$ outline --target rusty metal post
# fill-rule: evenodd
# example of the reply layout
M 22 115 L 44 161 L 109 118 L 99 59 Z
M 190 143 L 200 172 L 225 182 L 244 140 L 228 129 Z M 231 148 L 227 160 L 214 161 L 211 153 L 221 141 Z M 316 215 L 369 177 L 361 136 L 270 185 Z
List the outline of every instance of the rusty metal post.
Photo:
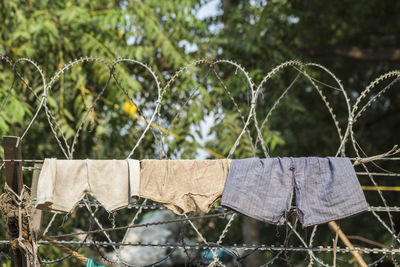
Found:
M 3 137 L 4 159 L 8 161 L 5 162 L 5 168 L 6 182 L 9 187 L 16 193 L 20 195 L 23 187 L 22 168 L 22 161 L 9 161 L 14 159 L 20 160 L 22 159 L 21 144 L 21 140 L 19 137 L 7 136 Z M 11 246 L 11 254 L 12 266 L 18 267 L 22 267 L 29 266 L 29 262 L 27 262 L 26 256 L 24 250 L 20 249 L 21 248 Z M 14 216 L 9 218 L 8 225 L 8 235 L 11 240 L 18 238 L 19 232 L 18 221 L 18 217 Z

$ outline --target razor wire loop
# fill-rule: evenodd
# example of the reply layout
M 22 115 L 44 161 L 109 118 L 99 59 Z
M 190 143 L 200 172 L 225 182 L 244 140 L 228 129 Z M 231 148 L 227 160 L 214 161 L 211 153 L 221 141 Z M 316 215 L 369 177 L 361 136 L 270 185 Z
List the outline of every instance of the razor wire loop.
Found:
M 400 76 L 400 71 L 392 71 L 387 73 L 380 76 L 369 84 L 361 93 L 359 97 L 357 98 L 352 110 L 352 116 L 354 119 L 350 128 L 349 127 L 350 137 L 352 141 L 353 149 L 355 152 L 357 157 L 361 158 L 360 150 L 363 152 L 361 148 L 356 140 L 353 129 L 354 123 L 369 106 L 379 98 L 393 86 L 398 80 Z M 392 242 L 391 246 L 395 246 L 393 244 L 400 241 L 394 236 L 395 231 L 393 219 L 392 215 L 389 210 L 387 203 L 373 176 L 369 171 L 365 163 L 361 163 L 362 167 L 368 175 L 369 178 L 375 187 L 383 204 L 387 209 L 387 213 L 389 220 L 390 224 L 390 228 L 384 223 L 380 216 L 373 212 L 374 215 L 383 226 L 391 233 L 392 237 Z M 377 94 L 373 97 L 363 106 L 359 108 L 362 99 L 366 98 L 373 88 L 375 87 L 385 80 L 391 78 L 396 78 L 382 89 L 379 90 Z
M 15 61 L 12 65 L 13 73 L 13 80 L 11 85 L 0 107 L 0 111 L 1 113 L 13 89 L 17 79 L 20 79 L 34 95 L 38 99 L 40 99 L 40 103 L 35 112 L 32 118 L 25 129 L 20 137 L 21 142 L 31 127 L 33 123 L 36 119 L 41 109 L 46 103 L 47 98 L 46 81 L 44 74 L 40 67 L 33 60 L 26 58 L 20 58 Z M 41 98 L 39 98 L 32 88 L 29 86 L 23 77 L 19 74 L 17 70 L 17 65 L 21 62 L 27 62 L 31 64 L 39 74 L 42 80 L 43 86 L 43 90 Z M 5 57 L 6 62 L 10 64 L 13 63 Z
M 44 105 L 45 109 L 45 113 L 47 117 L 48 122 L 52 132 L 60 148 L 67 159 L 72 159 L 73 153 L 74 148 L 69 146 L 67 139 L 64 134 L 59 125 L 56 118 L 52 115 L 48 106 Z M 70 69 L 75 65 L 79 63 L 92 62 L 98 62 L 104 64 L 112 73 L 111 69 L 110 64 L 102 58 L 94 57 L 82 57 L 72 61 L 68 63 L 61 67 L 59 71 L 58 71 L 51 77 L 49 82 L 47 86 L 47 92 L 50 92 L 55 82 L 60 79 L 60 75 L 64 74 L 64 72 Z M 62 141 L 59 139 L 58 134 L 62 137 Z M 107 84 L 109 83 L 110 77 L 107 82 Z M 78 132 L 81 130 L 79 128 Z
M 215 76 L 220 84 L 228 95 L 230 99 L 233 103 L 235 108 L 238 113 L 243 124 L 246 125 L 246 120 L 243 115 L 237 103 L 231 93 L 228 89 L 223 81 L 216 71 L 214 65 L 212 64 L 210 64 L 210 68 L 212 69 Z M 249 139 L 253 152 L 256 149 L 250 131 L 247 127 L 245 127 L 247 135 L 247 136 Z M 252 155 L 255 156 L 255 154 Z
M 159 157 L 161 158 L 167 158 L 167 154 L 165 150 L 165 137 L 167 137 L 171 132 L 171 130 L 175 124 L 179 117 L 182 112 L 177 112 L 169 124 L 167 130 L 166 128 L 166 132 L 161 131 L 161 129 L 159 129 L 159 134 L 161 135 L 160 142 L 160 151 L 163 154 Z M 195 95 L 200 87 L 202 83 L 204 83 L 207 79 L 209 75 L 210 71 L 209 69 L 206 74 L 200 83 L 198 87 L 193 89 L 189 96 L 180 107 L 180 111 L 184 110 L 184 108 L 188 105 L 191 100 L 198 96 L 199 95 Z M 159 110 L 157 112 L 158 125 L 160 125 L 161 113 L 160 115 L 160 108 Z M 160 100 L 160 107 L 161 109 L 161 106 L 162 102 Z
M 146 126 L 152 124 L 146 118 L 145 114 L 144 113 L 141 109 L 139 105 L 136 104 L 133 98 L 129 94 L 119 81 L 115 74 L 115 73 L 116 72 L 112 73 L 113 78 L 118 87 L 122 90 L 125 96 L 137 107 L 137 111 L 139 114 L 143 119 L 146 124 Z M 144 67 L 151 75 L 156 82 L 157 85 L 158 95 L 156 103 L 157 105 L 161 104 L 158 102 L 159 94 L 159 90 L 160 83 L 157 76 L 147 65 L 140 62 L 140 66 Z M 137 61 L 129 59 L 118 59 L 113 65 L 118 66 L 116 65 L 122 62 L 126 62 L 135 64 Z M 150 130 L 155 140 L 157 140 L 157 136 L 153 130 L 152 127 L 147 128 Z M 134 147 L 129 154 L 127 158 L 131 158 L 136 148 Z M 141 137 L 143 139 L 147 131 L 145 128 L 144 132 Z M 141 142 L 137 142 L 138 145 Z
M 262 137 L 262 131 L 272 113 L 280 102 L 294 85 L 302 74 L 311 83 L 313 88 L 318 92 L 333 121 L 340 140 L 340 144 L 336 155 L 345 156 L 345 143 L 350 140 L 356 155 L 354 165 L 360 165 L 365 171 L 356 174 L 369 176 L 377 191 L 383 203 L 384 207 L 369 207 L 368 209 L 382 226 L 392 237 L 392 242 L 389 248 L 383 249 L 356 248 L 352 250 L 348 248 L 313 247 L 313 243 L 318 227 L 314 226 L 308 243 L 301 236 L 297 229 L 296 222 L 293 226 L 288 222 L 284 245 L 279 247 L 260 245 L 233 247 L 247 250 L 274 251 L 278 252 L 265 266 L 271 264 L 280 257 L 281 253 L 289 251 L 307 251 L 309 258 L 308 266 L 312 266 L 314 261 L 323 266 L 329 266 L 313 253 L 322 251 L 344 253 L 355 251 L 366 253 L 383 253 L 384 255 L 367 266 L 373 266 L 384 260 L 388 255 L 392 256 L 392 263 L 398 265 L 393 255 L 400 252 L 398 248 L 400 243 L 399 233 L 396 233 L 391 212 L 400 212 L 400 207 L 389 207 L 374 178 L 377 175 L 397 176 L 397 173 L 392 173 L 381 168 L 382 173 L 370 172 L 367 167 L 366 163 L 384 159 L 393 160 L 400 160 L 391 156 L 399 152 L 395 148 L 384 154 L 368 157 L 359 145 L 355 137 L 353 129 L 354 124 L 357 120 L 372 104 L 397 83 L 400 78 L 400 71 L 393 71 L 382 75 L 365 88 L 352 106 L 340 80 L 329 70 L 324 66 L 314 63 L 304 63 L 297 61 L 290 61 L 280 64 L 269 72 L 256 87 L 252 81 L 248 72 L 238 64 L 229 60 L 214 60 L 207 58 L 194 61 L 181 68 L 170 77 L 165 86 L 161 87 L 158 77 L 150 67 L 140 61 L 119 58 L 111 63 L 96 57 L 83 57 L 65 64 L 50 80 L 47 85 L 43 73 L 36 63 L 26 58 L 21 58 L 14 63 L 5 56 L 0 55 L 0 59 L 13 67 L 14 78 L 13 83 L 0 107 L 1 111 L 18 77 L 40 102 L 38 109 L 22 136 L 25 136 L 43 106 L 52 132 L 67 159 L 72 159 L 78 135 L 88 117 L 89 112 L 93 109 L 111 81 L 114 80 L 119 88 L 130 101 L 138 107 L 138 111 L 147 125 L 128 156 L 130 158 L 143 139 L 149 129 L 157 140 L 157 136 L 151 126 L 156 119 L 160 122 L 162 101 L 168 89 L 181 74 L 190 68 L 202 64 L 208 64 L 210 69 L 214 71 L 215 76 L 227 94 L 244 125 L 242 130 L 229 152 L 228 158 L 231 158 L 243 135 L 247 134 L 251 143 L 253 155 L 259 142 L 265 155 L 268 158 L 268 148 Z M 108 80 L 83 118 L 70 147 L 56 119 L 51 113 L 47 104 L 47 95 L 54 84 L 65 71 L 71 68 L 76 64 L 86 62 L 98 62 L 103 64 L 108 68 L 109 74 Z M 166 221 L 156 222 L 160 224 L 187 221 L 192 227 L 203 242 L 203 244 L 194 246 L 185 244 L 137 244 L 125 243 L 127 231 L 122 242 L 113 242 L 106 232 L 139 227 L 150 226 L 146 224 L 134 224 L 140 213 L 146 209 L 163 209 L 162 205 L 147 205 L 146 200 L 141 204 L 132 205 L 137 210 L 132 221 L 128 226 L 107 228 L 103 227 L 91 209 L 93 205 L 98 209 L 99 203 L 87 200 L 83 200 L 80 206 L 84 206 L 89 211 L 91 220 L 99 229 L 94 232 L 87 231 L 80 234 L 86 234 L 85 241 L 89 234 L 103 233 L 108 241 L 104 242 L 89 242 L 61 241 L 61 243 L 72 245 L 111 246 L 116 253 L 118 262 L 126 266 L 134 266 L 121 261 L 119 250 L 122 246 L 144 246 L 167 248 L 209 249 L 213 255 L 213 260 L 210 265 L 222 264 L 215 252 L 219 248 L 229 248 L 221 244 L 237 214 L 231 213 L 230 217 L 216 243 L 208 242 L 192 222 L 196 217 L 188 217 L 177 219 L 183 221 Z M 137 64 L 149 72 L 157 87 L 157 97 L 154 110 L 149 121 L 147 120 L 133 99 L 119 81 L 115 73 L 115 67 L 121 63 Z M 256 117 L 256 108 L 257 98 L 264 84 L 281 70 L 290 66 L 299 72 L 289 85 L 273 104 L 260 126 Z M 218 64 L 224 64 L 232 66 L 243 73 L 249 86 L 251 94 L 251 101 L 247 120 L 243 115 L 236 101 L 214 68 Z M 343 133 L 335 114 L 325 95 L 317 84 L 341 91 L 344 97 L 348 113 L 347 128 Z M 27 62 L 33 65 L 40 74 L 43 82 L 43 93 L 41 99 L 16 70 L 17 65 L 22 62 Z M 334 79 L 338 87 L 326 84 L 314 78 L 306 71 L 306 67 L 317 67 Z M 394 79 L 362 106 L 361 102 L 374 87 L 378 86 L 381 82 L 390 78 Z M 292 233 L 296 236 L 303 246 L 297 247 L 287 246 Z M 255 120 L 257 138 L 253 140 L 248 129 L 251 119 Z M 390 225 L 386 223 L 377 212 L 384 212 L 388 214 Z M 164 134 L 158 126 L 158 131 L 160 135 L 159 143 L 164 149 L 165 143 L 163 138 Z M 217 217 L 226 211 L 222 208 L 222 213 L 200 216 L 198 218 Z M 54 214 L 44 232 L 47 233 L 55 219 Z M 62 261 L 64 257 L 51 261 L 44 261 L 48 264 Z M 184 105 L 188 104 L 189 100 L 196 96 L 192 93 Z M 178 117 L 177 115 L 170 124 L 169 129 Z M 44 241 L 38 241 L 37 244 L 49 244 Z M 163 259 L 164 260 L 171 256 L 174 250 Z M 9 243 L 0 241 L 0 245 Z
M 289 85 L 273 104 L 263 121 L 260 128 L 256 116 L 257 107 L 253 115 L 258 136 L 256 142 L 256 143 L 260 141 L 264 152 L 265 156 L 268 157 L 268 150 L 266 145 L 262 136 L 262 130 L 265 126 L 269 118 L 280 102 L 284 98 L 295 83 L 298 79 L 300 74 L 303 74 L 312 85 L 315 90 L 317 91 L 329 112 L 336 128 L 340 141 L 340 146 L 336 155 L 337 156 L 340 151 L 343 157 L 345 153 L 344 144 L 346 140 L 346 133 L 344 138 L 343 136 L 341 128 L 334 112 L 331 106 L 326 97 L 318 86 L 313 78 L 306 72 L 306 68 L 311 66 L 321 69 L 330 75 L 336 82 L 339 86 L 338 90 L 341 91 L 345 99 L 346 104 L 350 119 L 351 113 L 350 101 L 339 79 L 329 70 L 325 67 L 321 65 L 314 63 L 308 63 L 304 64 L 298 61 L 289 61 L 281 64 L 268 73 L 259 85 L 256 90 L 255 98 L 257 99 L 261 89 L 265 83 L 281 70 L 291 66 L 299 72 Z
M 224 63 L 236 67 L 236 71 L 239 70 L 242 72 L 246 79 L 250 88 L 252 99 L 248 117 L 240 133 L 235 142 L 231 148 L 228 154 L 227 158 L 230 159 L 233 157 L 234 152 L 239 144 L 241 137 L 245 134 L 246 130 L 250 123 L 252 113 L 254 112 L 255 108 L 255 98 L 254 100 L 255 93 L 254 88 L 254 84 L 251 79 L 249 73 L 240 65 L 230 60 L 217 60 L 213 62 L 213 65 L 219 64 L 223 64 Z M 253 148 L 254 150 L 254 145 Z
M 109 70 L 109 76 L 104 87 L 102 88 L 100 92 L 95 98 L 92 105 L 87 110 L 78 127 L 76 131 L 71 145 L 69 145 L 67 140 L 62 130 L 55 117 L 51 113 L 49 107 L 45 104 L 45 108 L 48 121 L 54 136 L 67 159 L 72 159 L 75 145 L 77 141 L 77 137 L 79 134 L 89 114 L 93 109 L 95 105 L 98 100 L 102 95 L 107 87 L 111 79 L 111 74 L 113 73 L 114 69 L 110 67 L 110 64 L 106 61 L 100 58 L 94 57 L 82 57 L 72 61 L 62 66 L 60 70 L 56 72 L 50 80 L 48 86 L 47 91 L 50 92 L 52 87 L 57 80 L 60 79 L 60 75 L 64 74 L 64 72 L 70 69 L 74 66 L 79 63 L 90 62 L 99 62 L 105 65 Z M 62 139 L 63 143 L 61 141 L 58 137 L 57 132 L 53 124 L 53 121 Z
M 91 107 L 90 107 L 81 121 L 75 135 L 71 146 L 69 147 L 68 143 L 65 137 L 62 135 L 65 145 L 67 148 L 68 154 L 67 158 L 72 160 L 75 145 L 77 141 L 77 137 L 82 129 L 84 122 L 86 121 L 90 111 L 93 109 L 97 102 L 103 94 L 110 82 L 112 77 L 116 81 L 118 86 L 123 92 L 131 101 L 134 105 L 135 103 L 124 88 L 122 87 L 114 73 L 117 65 L 122 62 L 127 62 L 140 65 L 150 72 L 156 82 L 159 93 L 160 91 L 160 84 L 156 75 L 147 65 L 141 62 L 131 59 L 118 59 L 111 65 L 105 61 L 101 59 L 92 57 L 85 57 L 67 64 L 51 79 L 50 85 L 52 85 L 62 72 L 70 68 L 75 64 L 87 61 L 99 61 L 105 64 L 109 68 L 110 74 L 107 81 L 105 85 L 102 89 L 97 95 Z M 146 128 L 143 132 L 137 143 L 128 156 L 128 159 L 132 155 L 135 149 L 141 141 L 149 128 L 154 118 L 155 112 L 150 120 L 147 124 Z M 101 230 L 103 228 L 101 224 L 93 214 L 90 210 L 89 206 L 86 205 L 86 207 L 89 211 L 91 215 Z M 117 255 L 119 262 L 127 266 L 133 266 L 121 261 L 120 256 L 119 250 L 115 247 L 113 247 Z M 58 130 L 62 133 L 60 126 L 56 124 Z M 107 239 L 111 242 L 110 237 L 105 233 Z M 138 210 L 137 214 L 138 216 L 142 210 Z M 51 124 L 50 120 L 51 116 L 48 116 L 49 122 Z M 47 108 L 48 113 L 50 113 Z M 57 141 L 59 139 L 56 137 Z M 60 146 L 62 149 L 64 147 Z M 55 132 L 53 129 L 53 133 Z
M 73 152 L 74 144 L 72 145 L 72 149 L 69 148 L 68 143 L 61 130 L 55 118 L 51 114 L 49 110 L 45 104 L 46 110 L 46 114 L 53 133 L 59 144 L 59 145 L 63 152 L 66 157 L 71 159 L 72 157 Z M 49 85 L 49 89 L 51 85 L 58 78 L 60 73 L 63 73 L 63 71 L 71 67 L 75 64 L 80 62 L 91 61 L 96 61 L 105 62 L 102 60 L 97 58 L 89 57 L 85 57 L 70 63 L 65 66 L 51 79 L 51 83 Z M 61 135 L 64 140 L 67 147 L 67 149 L 69 153 L 67 154 L 62 145 L 60 140 L 58 138 L 52 123 L 51 120 L 52 118 L 60 131 Z M 64 256 L 63 258 L 55 260 L 49 263 L 59 262 L 66 258 Z M 47 228 L 48 230 L 53 221 L 54 217 L 53 217 L 49 224 Z M 102 91 L 103 93 L 106 87 L 106 86 L 105 86 Z M 78 131 L 78 133 L 80 129 L 82 125 L 80 125 Z M 110 78 L 109 79 L 106 85 L 108 85 Z M 97 101 L 98 99 L 101 95 L 95 100 Z M 112 70 L 109 72 L 112 73 Z
M 339 88 L 345 99 L 346 106 L 348 114 L 348 122 L 344 136 L 342 136 L 341 131 L 338 120 L 337 120 L 332 108 L 329 108 L 329 102 L 326 101 L 326 98 L 323 98 L 324 101 L 329 110 L 338 132 L 340 140 L 342 140 L 341 144 L 340 145 L 336 154 L 336 156 L 338 156 L 340 151 L 341 156 L 345 156 L 345 144 L 347 140 L 348 134 L 348 132 L 351 126 L 351 124 L 353 120 L 351 110 L 350 98 L 348 96 L 340 80 L 327 68 L 326 67 L 316 63 L 307 63 L 306 66 L 313 66 L 321 69 L 331 76 L 335 81 L 339 87 Z M 311 75 L 309 77 L 312 79 Z
M 267 147 L 264 142 L 261 131 L 267 122 L 273 111 L 288 92 L 293 86 L 302 73 L 312 85 L 314 89 L 316 89 L 322 99 L 330 114 L 333 120 L 337 130 L 341 144 L 338 150 L 337 155 L 340 151 L 343 157 L 345 153 L 344 148 L 344 143 L 345 141 L 342 135 L 340 127 L 332 108 L 324 95 L 312 78 L 304 69 L 308 66 L 312 66 L 317 67 L 325 71 L 332 77 L 333 77 L 338 84 L 345 98 L 348 110 L 349 116 L 351 116 L 350 107 L 350 102 L 344 89 L 342 85 L 335 75 L 326 68 L 318 64 L 312 63 L 303 64 L 303 63 L 296 61 L 288 61 L 278 66 L 266 75 L 257 88 L 254 96 L 256 101 L 261 88 L 271 77 L 282 69 L 290 66 L 294 67 L 299 72 L 289 85 L 274 103 L 270 110 L 268 112 L 260 127 L 258 125 L 258 121 L 256 116 L 256 112 L 257 108 L 254 109 L 253 117 L 258 136 L 256 140 L 256 145 L 259 140 L 263 150 L 266 157 L 269 157 Z M 328 266 L 320 260 L 316 258 L 313 253 L 309 252 L 310 261 L 308 265 L 311 266 L 314 260 L 324 266 Z M 310 245 L 313 240 L 317 227 L 318 226 L 314 226 L 313 229 L 312 236 L 310 240 Z M 298 238 L 301 239 L 300 235 L 297 234 L 295 228 L 291 227 L 292 231 L 294 231 Z M 301 240 L 304 245 L 304 240 Z
M 143 112 L 143 117 L 147 125 L 145 129 L 142 133 L 135 145 L 127 157 L 130 158 L 143 139 L 146 133 L 150 128 L 152 124 L 155 117 L 156 112 L 159 108 L 160 102 L 160 84 L 159 80 L 157 76 L 150 67 L 143 63 L 139 61 L 131 59 L 127 59 L 119 58 L 112 64 L 111 69 L 114 70 L 119 63 L 126 62 L 133 64 L 137 64 L 145 69 L 150 73 L 156 84 L 158 93 L 158 98 L 156 102 L 157 104 L 150 121 L 146 120 Z M 115 75 L 114 71 L 110 72 L 110 73 L 116 82 L 118 86 L 133 104 L 135 105 L 133 98 L 129 96 L 128 92 L 123 87 Z M 125 266 L 135 266 L 137 265 L 132 265 L 122 260 L 121 257 L 119 248 L 113 247 L 117 257 L 117 263 L 121 263 Z M 138 209 L 130 225 L 133 225 L 136 220 L 142 211 L 142 209 Z M 98 220 L 96 220 L 97 225 L 102 229 L 102 226 Z M 124 241 L 127 236 L 127 230 L 124 236 Z M 110 236 L 106 235 L 108 240 L 111 241 Z M 87 206 L 88 210 L 90 208 Z
M 252 103 L 254 105 L 253 112 L 252 116 L 253 116 L 254 123 L 257 133 L 256 145 L 259 140 L 261 142 L 261 146 L 263 150 L 265 157 L 269 157 L 269 155 L 268 150 L 263 137 L 262 136 L 262 128 L 260 128 L 257 121 L 256 112 L 256 105 L 259 93 L 263 85 L 277 73 L 282 69 L 287 68 L 285 67 L 296 65 L 300 67 L 298 68 L 303 68 L 303 63 L 302 63 L 298 61 L 288 61 L 279 65 L 271 70 L 262 80 L 256 88 L 253 94 L 253 98 Z M 278 98 L 278 99 L 274 105 L 272 111 L 277 106 L 279 102 L 290 88 L 285 90 L 282 97 Z M 263 125 L 267 124 L 265 123 L 263 122 Z
M 172 84 L 181 74 L 189 69 L 189 68 L 194 67 L 203 63 L 206 63 L 210 60 L 206 58 L 205 59 L 201 59 L 191 62 L 188 64 L 180 68 L 179 70 L 174 73 L 163 88 L 158 87 L 159 91 L 159 96 L 156 102 L 157 104 L 156 108 L 153 114 L 152 119 L 156 117 L 157 117 L 157 122 L 159 126 L 158 131 L 160 135 L 159 146 L 160 159 L 163 158 L 163 154 L 166 155 L 166 153 L 164 149 L 165 143 L 164 137 L 163 133 L 160 128 L 161 126 L 161 115 L 160 113 L 162 101 L 166 92 L 170 88 Z
M 137 64 L 142 67 L 150 73 L 152 77 L 156 84 L 157 88 L 158 97 L 156 103 L 157 104 L 155 109 L 149 121 L 148 122 L 146 121 L 147 124 L 145 129 L 142 133 L 135 145 L 126 158 L 130 158 L 133 154 L 136 149 L 139 145 L 153 122 L 156 115 L 156 110 L 158 110 L 161 101 L 159 101 L 160 99 L 160 93 L 161 89 L 160 86 L 160 82 L 157 76 L 153 70 L 147 65 L 137 60 L 120 58 L 121 59 L 119 59 L 113 63 L 112 67 L 114 70 L 118 63 L 124 62 L 128 62 L 132 64 Z M 122 86 L 120 86 L 120 88 L 124 93 L 131 101 L 134 104 L 133 98 L 129 97 L 129 95 L 125 89 L 124 90 Z M 114 81 L 118 81 L 117 77 L 113 74 Z M 117 84 L 121 85 L 121 84 L 117 82 Z
M 201 59 L 180 69 L 175 75 L 173 75 L 171 80 L 173 81 L 182 73 L 190 67 L 203 63 L 209 63 L 208 59 Z M 210 251 L 213 256 L 213 261 L 208 265 L 211 266 L 218 265 L 225 266 L 219 259 L 215 250 L 211 249 Z M 185 214 L 185 218 L 187 218 L 189 223 L 196 233 L 204 243 L 208 245 L 209 243 L 203 236 L 197 228 Z M 221 234 L 217 243 L 217 244 L 221 243 L 227 231 L 233 220 L 234 216 L 233 214 L 229 221 L 224 230 Z M 181 111 L 193 97 L 197 89 L 190 94 L 190 95 L 181 108 Z M 179 112 L 173 119 L 168 128 L 167 132 L 164 136 L 168 134 L 177 117 L 181 114 Z M 164 89 L 162 95 L 166 94 L 167 89 L 170 88 L 171 82 L 168 82 Z M 162 141 L 161 145 L 163 148 L 165 144 L 164 141 L 164 137 L 160 140 Z M 208 79 L 207 78 L 210 71 L 209 69 L 204 79 Z M 240 68 L 242 67 L 234 63 L 236 67 Z M 160 119 L 159 109 L 158 111 L 158 119 Z M 214 66 L 211 63 L 210 67 Z M 166 153 L 163 154 L 167 157 Z M 234 104 L 236 104 L 232 98 Z M 162 134 L 161 130 L 159 134 Z M 243 134 L 243 130 L 242 132 L 241 136 Z M 246 129 L 246 125 L 244 129 Z M 240 114 L 240 109 L 239 112 Z

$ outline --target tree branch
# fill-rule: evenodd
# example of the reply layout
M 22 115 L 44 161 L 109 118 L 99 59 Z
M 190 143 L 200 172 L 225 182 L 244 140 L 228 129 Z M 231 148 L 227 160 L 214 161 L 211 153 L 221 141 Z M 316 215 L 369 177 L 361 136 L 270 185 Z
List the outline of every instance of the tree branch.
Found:
M 389 48 L 377 49 L 366 49 L 353 46 L 314 46 L 316 47 L 311 47 L 303 49 L 305 52 L 311 56 L 329 56 L 331 55 L 360 60 L 385 61 L 400 61 L 400 49 Z

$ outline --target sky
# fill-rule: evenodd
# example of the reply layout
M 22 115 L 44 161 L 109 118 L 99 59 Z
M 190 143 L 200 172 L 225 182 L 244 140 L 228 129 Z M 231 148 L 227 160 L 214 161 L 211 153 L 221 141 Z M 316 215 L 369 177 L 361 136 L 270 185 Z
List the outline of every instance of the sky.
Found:
M 219 7 L 220 0 L 211 0 L 206 4 L 201 7 L 196 15 L 197 18 L 200 19 L 204 19 L 209 17 L 216 16 L 221 14 L 221 11 Z

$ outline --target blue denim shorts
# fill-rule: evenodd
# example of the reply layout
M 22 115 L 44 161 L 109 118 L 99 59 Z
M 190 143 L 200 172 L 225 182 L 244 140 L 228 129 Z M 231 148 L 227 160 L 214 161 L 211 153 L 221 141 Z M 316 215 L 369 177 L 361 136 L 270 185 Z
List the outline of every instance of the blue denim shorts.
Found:
M 295 158 L 285 157 L 283 158 L 268 158 L 264 159 L 252 158 L 232 160 L 230 168 L 223 192 L 221 204 L 246 215 L 270 223 L 280 225 L 284 223 L 286 215 L 290 209 L 294 191 L 296 198 L 296 205 L 299 218 L 304 227 L 329 222 L 353 215 L 367 210 L 368 205 L 353 167 L 349 159 L 345 157 L 301 157 Z

